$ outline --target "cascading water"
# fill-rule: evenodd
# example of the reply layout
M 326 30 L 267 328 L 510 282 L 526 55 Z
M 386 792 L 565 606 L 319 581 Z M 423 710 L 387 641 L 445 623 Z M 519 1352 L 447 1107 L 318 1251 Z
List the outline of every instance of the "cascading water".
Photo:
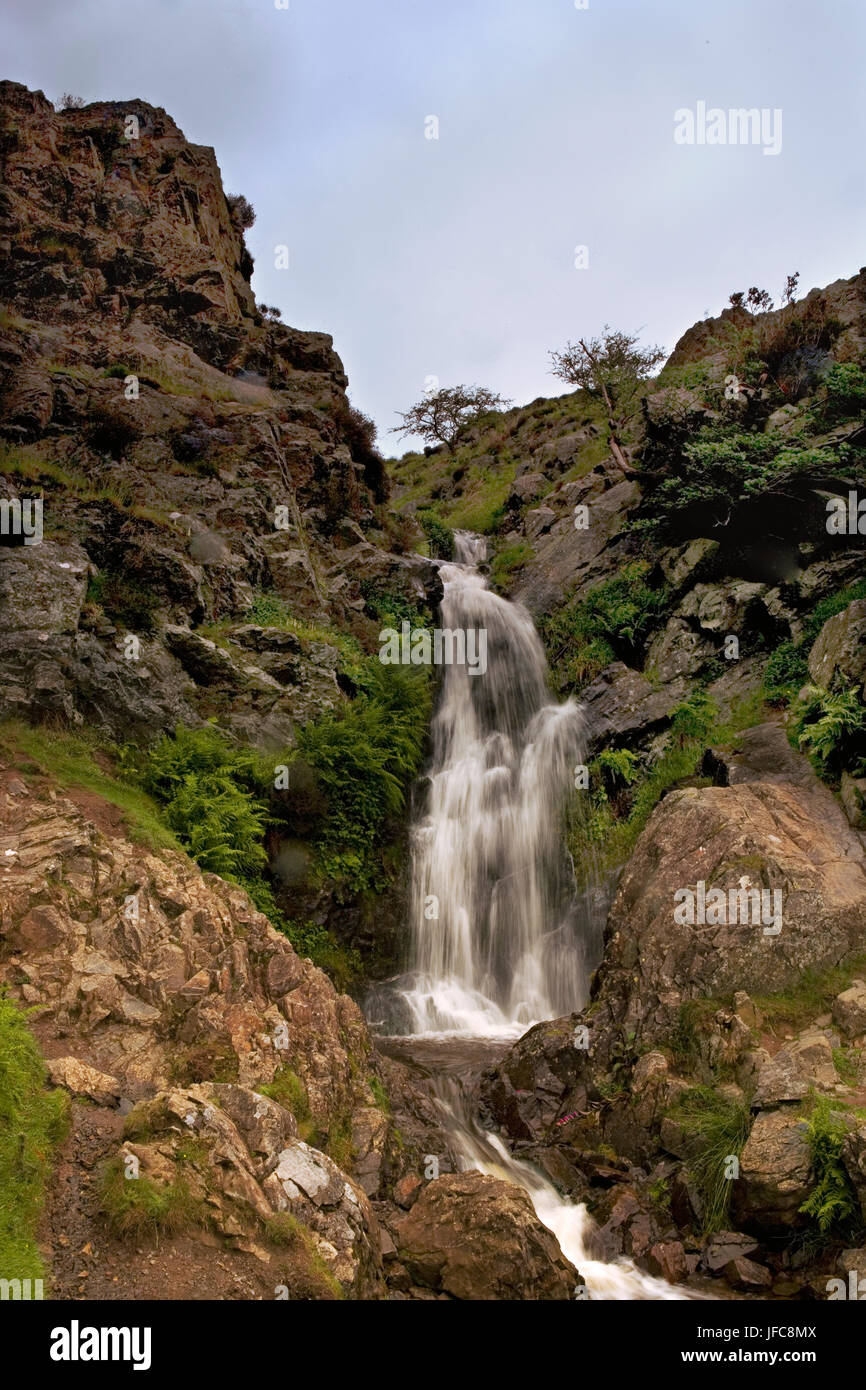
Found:
M 558 706 L 550 700 L 543 649 L 528 612 L 491 592 L 477 567 L 485 552 L 482 538 L 459 532 L 455 536 L 456 562 L 440 566 L 445 589 L 440 618 L 444 629 L 486 633 L 487 670 L 474 673 L 468 665 L 447 665 L 432 731 L 433 752 L 425 812 L 412 829 L 412 973 L 403 992 L 414 1032 L 517 1035 L 532 1023 L 580 1007 L 586 998 L 589 966 L 585 954 L 589 935 L 563 840 L 561 818 L 581 748 L 581 715 L 573 701 Z
M 513 1157 L 497 1137 L 481 1130 L 465 1099 L 466 1059 L 496 1039 L 520 1035 L 534 1022 L 580 1009 L 585 1002 L 600 943 L 588 904 L 576 892 L 573 867 L 564 847 L 562 815 L 583 746 L 581 710 L 571 701 L 559 706 L 550 700 L 543 649 L 528 612 L 490 592 L 477 566 L 484 560 L 484 539 L 457 531 L 455 563 L 440 566 L 445 589 L 440 617 L 444 629 L 486 631 L 487 671 L 473 674 L 468 665 L 447 664 L 432 730 L 433 753 L 423 810 L 412 828 L 412 972 L 391 987 L 400 1007 L 389 1012 L 409 1024 L 402 1045 L 424 1047 L 427 1065 L 436 1046 L 453 1061 L 456 1046 L 465 1052 L 463 1068 L 435 1067 L 431 1086 L 461 1166 L 493 1174 L 525 1188 L 541 1221 L 557 1235 L 562 1250 L 580 1272 L 591 1299 L 678 1299 L 691 1296 L 639 1271 L 630 1261 L 602 1262 L 592 1253 L 592 1222 L 583 1204 L 568 1203 L 536 1168 Z M 374 1003 L 375 1012 L 390 1008 L 381 993 Z

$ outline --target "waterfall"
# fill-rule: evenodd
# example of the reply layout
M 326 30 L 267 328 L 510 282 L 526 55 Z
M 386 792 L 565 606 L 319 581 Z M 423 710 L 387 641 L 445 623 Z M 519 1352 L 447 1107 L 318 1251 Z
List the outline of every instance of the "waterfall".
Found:
M 580 1272 L 589 1299 L 666 1300 L 699 1297 L 639 1271 L 629 1259 L 603 1262 L 594 1251 L 594 1224 L 584 1204 L 569 1201 L 531 1164 L 514 1157 L 496 1135 L 483 1131 L 466 1099 L 467 1068 L 454 1070 L 454 1055 L 476 1053 L 482 1040 L 520 1036 L 532 1023 L 574 1011 L 584 1005 L 600 942 L 586 900 L 577 894 L 572 863 L 565 849 L 563 816 L 584 746 L 581 712 L 572 700 L 560 705 L 550 699 L 543 648 L 527 610 L 490 592 L 479 568 L 486 556 L 483 538 L 457 531 L 454 562 L 440 565 L 444 588 L 441 615 L 442 628 L 486 631 L 487 670 L 473 675 L 468 665 L 446 665 L 432 731 L 432 755 L 422 806 L 412 828 L 411 972 L 367 1001 L 384 1023 L 400 1019 L 408 1036 L 393 1040 L 412 1056 L 412 1043 L 428 1065 L 439 1048 L 439 1067 L 433 1062 L 430 1086 L 461 1167 L 477 1169 L 516 1184 L 527 1192 L 541 1221 L 558 1237 L 562 1251 Z
M 468 665 L 446 665 L 432 731 L 432 761 L 426 785 L 426 806 L 412 829 L 411 972 L 403 993 L 413 1032 L 517 1036 L 534 1022 L 580 1008 L 588 989 L 588 924 L 576 894 L 572 867 L 564 846 L 563 813 L 582 752 L 582 720 L 573 701 L 558 705 L 550 699 L 543 648 L 527 610 L 492 593 L 477 566 L 484 558 L 484 538 L 457 531 L 455 563 L 441 565 L 444 592 L 440 619 L 443 629 L 486 632 L 487 670 L 474 673 Z

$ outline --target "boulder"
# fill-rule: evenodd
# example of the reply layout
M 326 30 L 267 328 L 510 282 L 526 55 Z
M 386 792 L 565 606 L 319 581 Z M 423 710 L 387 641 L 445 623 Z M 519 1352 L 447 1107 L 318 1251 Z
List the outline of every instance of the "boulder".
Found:
M 808 660 L 809 673 L 816 685 L 829 689 L 837 679 L 846 684 L 864 688 L 866 684 L 866 599 L 852 601 L 846 609 L 832 617 L 824 624 L 811 650 Z
M 832 1005 L 832 1017 L 846 1037 L 861 1037 L 866 1035 L 866 981 L 856 978 L 849 987 L 837 996 Z
M 461 1300 L 565 1301 L 572 1298 L 581 1277 L 562 1253 L 555 1236 L 539 1221 L 526 1191 L 500 1179 L 474 1171 L 441 1177 L 429 1183 L 396 1229 L 399 1257 L 417 1283 Z
M 764 1231 L 786 1230 L 805 1224 L 799 1210 L 811 1191 L 813 1179 L 805 1121 L 777 1110 L 758 1114 L 740 1158 L 740 1175 L 734 1186 L 733 1207 L 744 1227 Z
M 119 1102 L 121 1094 L 121 1087 L 117 1078 L 94 1068 L 71 1056 L 47 1059 L 46 1067 L 52 1084 L 63 1087 L 76 1096 L 83 1096 L 97 1104 L 113 1106 Z

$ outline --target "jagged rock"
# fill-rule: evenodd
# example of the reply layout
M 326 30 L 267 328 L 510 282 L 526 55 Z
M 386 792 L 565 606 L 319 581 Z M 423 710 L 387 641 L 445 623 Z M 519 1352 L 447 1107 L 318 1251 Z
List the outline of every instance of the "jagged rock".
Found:
M 715 646 L 681 618 L 671 618 L 663 630 L 652 638 L 647 651 L 647 670 L 656 673 L 661 684 L 667 684 L 680 677 L 694 677 L 716 654 Z
M 823 1033 L 813 1028 L 783 1047 L 771 1058 L 762 1053 L 755 1072 L 755 1087 L 752 1103 L 756 1108 L 769 1109 L 781 1103 L 803 1099 L 811 1089 L 830 1090 L 839 1082 L 833 1061 L 831 1044 Z
M 864 687 L 866 683 L 866 599 L 853 601 L 845 610 L 829 619 L 822 628 L 811 650 L 808 660 L 809 673 L 816 684 L 829 689 L 838 675 L 846 684 Z
M 660 690 L 655 689 L 645 677 L 617 661 L 606 668 L 581 693 L 581 702 L 589 737 L 597 744 L 626 742 L 645 735 L 662 726 L 669 718 L 673 709 L 686 693 L 688 684 L 684 678 L 677 678 Z
M 86 1038 L 84 1062 L 119 1078 L 125 1095 L 140 1096 L 173 1080 L 237 1082 L 248 1087 L 270 1082 L 285 1064 L 304 1081 L 313 1117 L 321 1128 L 371 1101 L 358 1072 L 369 1044 L 360 1010 L 348 997 L 339 995 L 323 973 L 297 957 L 286 937 L 275 931 L 242 890 L 213 875 L 203 875 L 186 857 L 169 851 L 151 852 L 114 831 L 104 832 L 69 798 L 0 793 L 0 841 L 13 852 L 0 882 L 3 976 L 30 987 L 30 1001 L 42 1007 L 41 1025 L 48 1033 Z
M 758 1114 L 740 1158 L 740 1176 L 734 1186 L 733 1206 L 744 1227 L 762 1230 L 788 1229 L 804 1224 L 799 1210 L 812 1188 L 811 1158 L 803 1119 L 777 1110 Z
M 651 1245 L 645 1261 L 650 1272 L 665 1279 L 672 1284 L 680 1283 L 689 1272 L 685 1249 L 681 1241 L 664 1241 Z
M 562 1254 L 555 1236 L 538 1220 L 527 1192 L 506 1182 L 474 1171 L 442 1177 L 429 1183 L 396 1229 L 400 1259 L 417 1283 L 462 1300 L 496 1299 L 565 1300 L 572 1298 L 581 1276 Z
M 50 1079 L 54 1085 L 61 1086 L 70 1091 L 73 1095 L 84 1096 L 101 1105 L 116 1105 L 120 1099 L 121 1088 L 117 1078 L 100 1071 L 81 1062 L 75 1057 L 68 1056 L 49 1059 L 46 1064 Z
M 726 1264 L 723 1271 L 726 1282 L 734 1288 L 747 1291 L 754 1291 L 771 1287 L 773 1283 L 773 1277 L 770 1271 L 765 1267 L 744 1257 L 736 1257 Z
M 184 1089 L 170 1089 L 139 1105 L 126 1120 L 130 1136 L 121 1150 L 138 1158 L 140 1175 L 163 1186 L 182 1178 L 192 1199 L 200 1202 L 210 1224 L 245 1250 L 254 1236 L 267 1239 L 272 1231 L 268 1224 L 278 1213 L 288 1213 L 310 1231 L 316 1252 L 350 1298 L 371 1298 L 381 1294 L 382 1271 L 378 1223 L 364 1195 L 329 1157 L 294 1137 L 294 1118 L 274 1102 L 243 1087 L 203 1084 Z
M 721 1231 L 711 1237 L 703 1253 L 702 1262 L 711 1273 L 721 1272 L 730 1261 L 745 1258 L 758 1248 L 758 1240 L 739 1232 Z
M 866 983 L 861 979 L 857 979 L 852 982 L 851 986 L 837 996 L 832 1005 L 832 1016 L 844 1034 L 849 1037 L 860 1037 L 866 1035 Z
M 706 579 L 711 573 L 720 549 L 719 542 L 705 538 L 700 538 L 688 542 L 674 549 L 663 551 L 659 559 L 659 563 L 666 582 L 672 591 L 672 597 L 678 598 L 695 584 Z

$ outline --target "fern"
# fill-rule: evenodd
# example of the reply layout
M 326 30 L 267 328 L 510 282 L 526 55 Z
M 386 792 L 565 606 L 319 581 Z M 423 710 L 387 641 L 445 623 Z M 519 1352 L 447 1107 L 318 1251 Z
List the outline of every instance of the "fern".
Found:
M 807 1127 L 807 1140 L 810 1148 L 812 1165 L 816 1180 L 814 1189 L 798 1210 L 813 1219 L 822 1235 L 851 1220 L 858 1210 L 857 1198 L 843 1165 L 841 1157 L 846 1133 L 845 1123 L 839 1114 L 832 1111 L 830 1101 L 826 1096 L 816 1099 Z

